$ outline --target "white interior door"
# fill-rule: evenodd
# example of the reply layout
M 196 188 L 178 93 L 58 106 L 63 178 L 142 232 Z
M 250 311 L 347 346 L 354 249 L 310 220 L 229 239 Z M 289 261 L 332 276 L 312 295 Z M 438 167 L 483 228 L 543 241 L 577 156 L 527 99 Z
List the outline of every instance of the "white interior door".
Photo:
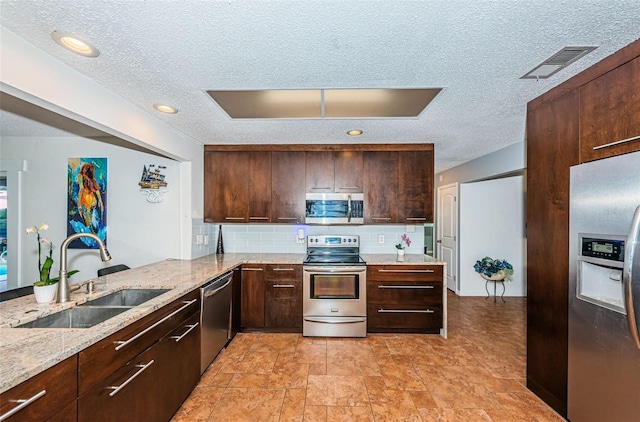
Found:
M 457 199 L 458 193 L 458 183 L 455 184 L 439 187 L 437 191 L 437 258 L 446 262 L 446 272 L 447 288 L 457 293 L 458 289 L 457 284 L 457 237 L 458 215 Z

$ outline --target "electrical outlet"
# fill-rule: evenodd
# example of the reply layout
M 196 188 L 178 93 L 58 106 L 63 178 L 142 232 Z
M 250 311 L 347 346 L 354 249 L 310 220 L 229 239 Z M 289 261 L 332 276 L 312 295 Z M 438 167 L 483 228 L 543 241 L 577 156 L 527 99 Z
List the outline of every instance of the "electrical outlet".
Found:
M 385 240 L 385 236 L 383 235 L 379 235 L 379 236 L 378 240 L 379 244 L 384 244 Z
M 196 237 L 196 245 L 202 245 L 203 243 L 203 235 L 201 234 L 197 234 Z
M 415 232 L 415 226 L 413 225 L 406 225 L 406 231 L 407 233 L 411 233 Z
M 206 233 L 203 237 L 203 239 L 204 245 L 208 245 L 209 243 L 209 235 L 207 234 Z

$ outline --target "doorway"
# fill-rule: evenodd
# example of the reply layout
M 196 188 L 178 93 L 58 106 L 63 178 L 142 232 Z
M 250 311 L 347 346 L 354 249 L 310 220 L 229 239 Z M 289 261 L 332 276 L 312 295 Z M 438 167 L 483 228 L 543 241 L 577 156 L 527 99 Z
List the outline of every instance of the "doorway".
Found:
M 8 265 L 7 252 L 7 211 L 8 205 L 7 198 L 8 200 L 7 191 L 7 181 L 6 172 L 0 172 L 0 292 L 7 291 L 7 269 Z
M 456 293 L 458 292 L 457 279 L 457 264 L 458 210 L 457 201 L 459 185 L 456 183 L 437 188 L 437 231 L 436 242 L 437 258 L 446 262 L 446 278 L 447 288 Z

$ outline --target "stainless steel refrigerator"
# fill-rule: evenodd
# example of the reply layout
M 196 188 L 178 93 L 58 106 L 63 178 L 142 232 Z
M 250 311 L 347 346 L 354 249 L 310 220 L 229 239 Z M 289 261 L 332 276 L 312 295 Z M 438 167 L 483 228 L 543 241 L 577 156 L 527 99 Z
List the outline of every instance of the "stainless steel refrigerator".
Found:
M 637 152 L 578 165 L 571 168 L 569 279 L 569 314 L 568 419 L 573 422 L 595 421 L 602 422 L 640 421 L 640 341 L 638 334 L 640 319 L 640 152 Z

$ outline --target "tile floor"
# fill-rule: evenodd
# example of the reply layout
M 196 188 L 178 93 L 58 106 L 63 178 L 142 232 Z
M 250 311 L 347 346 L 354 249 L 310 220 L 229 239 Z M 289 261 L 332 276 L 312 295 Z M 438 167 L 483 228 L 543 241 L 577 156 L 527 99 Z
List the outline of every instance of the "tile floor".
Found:
M 446 340 L 436 335 L 370 334 L 366 339 L 305 338 L 298 334 L 238 334 L 207 370 L 199 384 L 171 421 L 249 421 L 254 422 L 277 421 L 490 421 L 498 422 L 533 421 L 561 421 L 565 420 L 525 388 L 525 336 L 526 298 L 507 298 L 506 304 L 482 298 L 459 297 L 449 293 L 449 336 Z

